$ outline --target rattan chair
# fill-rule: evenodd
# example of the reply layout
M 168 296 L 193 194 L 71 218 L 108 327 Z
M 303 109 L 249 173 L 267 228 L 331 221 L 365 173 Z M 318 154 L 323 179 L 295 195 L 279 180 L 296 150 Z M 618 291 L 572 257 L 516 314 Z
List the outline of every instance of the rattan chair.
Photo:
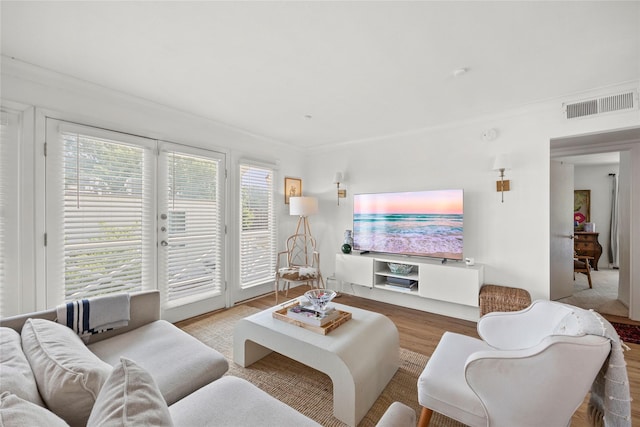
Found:
M 491 312 L 503 312 L 518 311 L 527 308 L 531 303 L 531 298 L 529 292 L 523 289 L 498 285 L 486 284 L 481 287 L 479 295 L 480 317 Z
M 302 284 L 306 284 L 312 288 L 324 288 L 324 282 L 320 270 L 320 256 L 316 249 L 316 242 L 314 238 L 307 234 L 294 234 L 288 238 L 286 244 L 287 250 L 278 253 L 278 257 L 275 281 L 275 299 L 277 305 L 280 285 L 280 282 L 284 282 L 283 288 L 286 297 L 291 284 L 297 285 Z

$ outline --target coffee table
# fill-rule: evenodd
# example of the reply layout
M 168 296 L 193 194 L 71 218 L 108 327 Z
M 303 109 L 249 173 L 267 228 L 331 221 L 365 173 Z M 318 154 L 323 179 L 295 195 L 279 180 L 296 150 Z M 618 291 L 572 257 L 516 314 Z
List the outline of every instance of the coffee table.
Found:
M 274 318 L 272 312 L 291 304 L 292 300 L 242 319 L 236 323 L 234 334 L 234 362 L 242 366 L 247 367 L 274 351 L 322 372 L 331 378 L 333 385 L 333 395 L 334 417 L 351 426 L 355 426 L 366 414 L 399 367 L 399 334 L 393 322 L 381 314 L 332 302 L 336 309 L 352 313 L 351 319 L 325 336 L 298 326 Z M 302 296 L 297 300 L 305 300 Z

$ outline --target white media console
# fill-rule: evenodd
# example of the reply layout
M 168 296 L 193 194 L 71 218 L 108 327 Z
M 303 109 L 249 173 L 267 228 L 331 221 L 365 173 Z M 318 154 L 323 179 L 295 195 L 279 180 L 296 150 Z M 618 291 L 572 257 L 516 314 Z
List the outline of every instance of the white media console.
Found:
M 484 268 L 479 264 L 468 266 L 463 262 L 449 261 L 445 263 L 437 260 L 388 255 L 366 254 L 347 254 L 337 253 L 336 257 L 335 278 L 343 283 L 363 286 L 372 289 L 404 294 L 410 297 L 431 299 L 471 307 L 479 307 L 479 290 L 482 285 Z M 411 290 L 403 289 L 388 284 L 388 277 L 395 277 L 417 281 L 417 286 Z M 405 264 L 414 266 L 412 272 L 408 275 L 392 274 L 387 263 Z M 402 301 L 395 297 L 394 301 Z M 417 304 L 407 304 L 413 306 Z

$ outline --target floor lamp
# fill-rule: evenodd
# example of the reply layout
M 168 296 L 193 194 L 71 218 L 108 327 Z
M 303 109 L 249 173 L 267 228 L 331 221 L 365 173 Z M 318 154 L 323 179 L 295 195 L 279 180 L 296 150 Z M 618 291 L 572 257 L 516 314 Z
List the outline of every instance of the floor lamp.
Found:
M 318 200 L 314 197 L 290 197 L 290 215 L 295 215 L 299 216 L 298 222 L 296 228 L 295 235 L 301 234 L 312 237 L 308 220 L 308 216 L 318 212 Z M 319 278 L 318 287 L 321 282 L 323 288 L 325 287 L 323 279 L 318 270 Z M 306 253 L 306 244 L 305 246 L 305 255 Z M 293 245 L 295 246 L 295 241 Z
M 290 215 L 299 217 L 296 229 L 295 234 L 305 234 L 311 236 L 311 234 L 308 220 L 308 216 L 318 212 L 318 200 L 314 197 L 290 197 Z

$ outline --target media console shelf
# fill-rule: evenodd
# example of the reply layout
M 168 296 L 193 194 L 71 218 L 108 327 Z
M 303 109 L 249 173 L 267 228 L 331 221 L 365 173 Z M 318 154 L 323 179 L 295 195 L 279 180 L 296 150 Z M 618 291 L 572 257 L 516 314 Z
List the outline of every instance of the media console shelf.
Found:
M 411 262 L 399 262 L 393 261 L 394 263 L 414 266 L 412 272 L 406 275 L 394 273 L 391 272 L 388 265 L 388 261 L 379 260 L 374 258 L 373 269 L 374 273 L 373 282 L 374 287 L 392 291 L 413 294 L 418 294 L 418 288 L 417 284 L 413 289 L 402 289 L 399 285 L 395 285 L 389 280 L 395 278 L 397 279 L 414 281 L 419 283 L 419 265 Z
M 475 307 L 479 306 L 479 291 L 483 281 L 483 266 L 479 264 L 468 266 L 462 262 L 456 262 L 450 261 L 444 264 L 437 260 L 377 255 L 342 254 L 338 253 L 336 259 L 335 278 L 341 281 L 374 289 L 380 289 L 392 292 L 399 292 L 412 296 L 432 299 Z M 411 290 L 401 289 L 388 284 L 389 276 L 417 281 L 417 286 Z M 395 263 L 413 265 L 413 271 L 408 275 L 393 274 L 389 269 L 388 263 Z

